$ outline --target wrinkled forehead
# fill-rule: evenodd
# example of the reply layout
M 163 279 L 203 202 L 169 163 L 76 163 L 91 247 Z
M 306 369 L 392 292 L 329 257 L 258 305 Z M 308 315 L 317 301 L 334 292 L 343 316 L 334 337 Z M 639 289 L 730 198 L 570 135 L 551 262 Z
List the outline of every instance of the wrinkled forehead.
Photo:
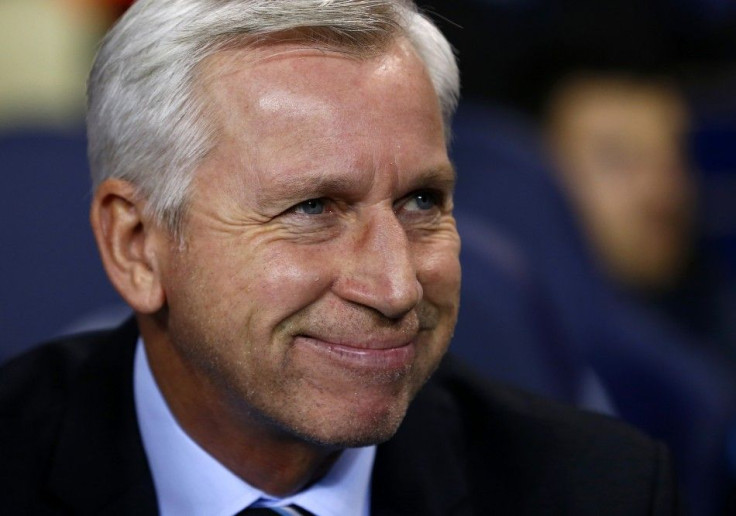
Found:
M 357 60 L 367 60 L 383 54 L 399 40 L 404 40 L 398 28 L 377 33 L 359 33 L 353 38 L 326 28 L 298 28 L 291 30 L 256 36 L 248 35 L 230 39 L 224 39 L 212 42 L 212 50 L 196 67 L 195 79 L 198 84 L 205 86 L 221 74 L 230 72 L 290 53 L 313 51 L 315 53 L 339 55 Z
M 319 65 L 320 57 L 342 63 L 345 73 L 335 73 L 323 76 L 325 81 L 338 82 L 342 81 L 346 87 L 350 87 L 348 76 L 349 65 L 360 65 L 364 71 L 371 69 L 379 73 L 392 67 L 404 67 L 406 75 L 419 74 L 425 77 L 431 86 L 439 106 L 438 93 L 433 84 L 425 63 L 409 40 L 399 33 L 385 34 L 383 38 L 371 40 L 369 45 L 356 45 L 354 40 L 348 45 L 341 41 L 305 39 L 301 33 L 291 31 L 260 39 L 227 45 L 206 58 L 197 65 L 195 76 L 195 91 L 212 95 L 227 76 L 240 73 L 242 88 L 253 88 L 255 84 L 256 74 L 260 74 L 264 68 L 260 65 L 296 57 Z M 287 82 L 300 81 L 299 71 L 295 69 L 288 78 Z M 397 85 L 397 92 L 403 90 L 402 85 Z M 205 96 L 203 100 L 212 100 Z M 299 60 L 291 60 L 296 64 Z
M 198 85 L 202 102 L 207 104 L 207 112 L 220 131 L 235 127 L 241 130 L 244 123 L 252 122 L 260 134 L 269 131 L 271 120 L 284 119 L 275 115 L 287 113 L 295 125 L 309 120 L 312 130 L 327 131 L 338 117 L 348 120 L 352 118 L 370 119 L 372 115 L 381 118 L 387 128 L 399 118 L 415 113 L 436 112 L 441 125 L 441 111 L 437 95 L 425 66 L 409 42 L 402 38 L 397 38 L 381 52 L 373 54 L 355 54 L 297 42 L 282 41 L 243 48 L 228 48 L 208 58 L 201 66 Z M 377 102 L 390 102 L 395 109 L 379 109 Z M 417 123 L 427 123 L 418 118 Z
M 260 65 L 294 57 L 343 59 L 343 63 L 361 64 L 365 68 L 377 68 L 390 66 L 396 64 L 407 68 L 407 73 L 415 73 L 419 69 L 429 79 L 426 66 L 408 39 L 399 35 L 384 38 L 374 41 L 368 46 L 342 45 L 335 42 L 314 41 L 297 37 L 292 31 L 283 35 L 278 35 L 226 45 L 201 61 L 196 68 L 195 83 L 199 90 L 211 90 L 226 76 L 254 69 Z M 339 80 L 340 76 L 326 76 L 324 80 Z M 245 81 L 242 87 L 248 87 L 250 83 Z M 294 80 L 299 80 L 295 70 Z

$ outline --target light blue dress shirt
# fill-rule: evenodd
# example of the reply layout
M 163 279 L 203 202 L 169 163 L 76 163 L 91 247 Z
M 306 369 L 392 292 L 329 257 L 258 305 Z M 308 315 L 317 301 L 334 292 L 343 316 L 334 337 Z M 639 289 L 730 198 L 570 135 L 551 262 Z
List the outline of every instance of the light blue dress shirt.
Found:
M 139 339 L 136 350 L 134 368 L 134 399 L 143 443 L 153 478 L 161 516 L 232 516 L 250 505 L 262 506 L 295 504 L 319 516 L 342 516 L 347 515 L 370 516 L 370 481 L 376 450 L 375 446 L 345 450 L 325 477 L 304 491 L 284 499 L 275 499 L 242 480 L 205 451 L 184 432 L 170 411 L 156 383 L 149 366 L 143 342 Z

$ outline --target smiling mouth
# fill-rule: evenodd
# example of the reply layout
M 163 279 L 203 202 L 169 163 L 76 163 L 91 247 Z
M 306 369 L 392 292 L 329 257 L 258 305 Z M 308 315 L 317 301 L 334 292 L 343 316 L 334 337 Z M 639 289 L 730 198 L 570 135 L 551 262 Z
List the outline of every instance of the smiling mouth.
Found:
M 409 368 L 414 360 L 416 352 L 415 339 L 408 340 L 372 341 L 358 344 L 346 343 L 336 343 L 305 335 L 297 335 L 294 340 L 295 346 L 319 357 L 324 360 L 328 360 L 346 368 L 382 371 L 399 371 Z

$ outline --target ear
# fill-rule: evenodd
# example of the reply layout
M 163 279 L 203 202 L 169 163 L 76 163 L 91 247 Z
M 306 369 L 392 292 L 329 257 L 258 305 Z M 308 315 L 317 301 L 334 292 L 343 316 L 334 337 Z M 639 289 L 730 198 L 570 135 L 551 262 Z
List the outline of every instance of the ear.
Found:
M 160 265 L 165 258 L 169 241 L 168 234 L 145 217 L 143 200 L 139 199 L 136 189 L 131 183 L 115 179 L 108 179 L 99 186 L 93 198 L 90 216 L 91 224 L 104 267 L 111 282 L 128 304 L 138 313 L 151 314 L 161 309 L 165 304 L 165 295 L 162 282 Z

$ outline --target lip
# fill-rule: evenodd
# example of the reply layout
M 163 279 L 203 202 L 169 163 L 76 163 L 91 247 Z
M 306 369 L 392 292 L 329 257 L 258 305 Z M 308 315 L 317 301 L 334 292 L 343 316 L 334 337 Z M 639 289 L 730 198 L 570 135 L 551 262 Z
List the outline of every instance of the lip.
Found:
M 357 345 L 331 342 L 308 336 L 301 335 L 294 338 L 295 345 L 312 353 L 320 355 L 323 359 L 338 363 L 347 368 L 383 371 L 396 371 L 408 368 L 413 362 L 416 351 L 414 340 L 406 341 L 374 341 Z

